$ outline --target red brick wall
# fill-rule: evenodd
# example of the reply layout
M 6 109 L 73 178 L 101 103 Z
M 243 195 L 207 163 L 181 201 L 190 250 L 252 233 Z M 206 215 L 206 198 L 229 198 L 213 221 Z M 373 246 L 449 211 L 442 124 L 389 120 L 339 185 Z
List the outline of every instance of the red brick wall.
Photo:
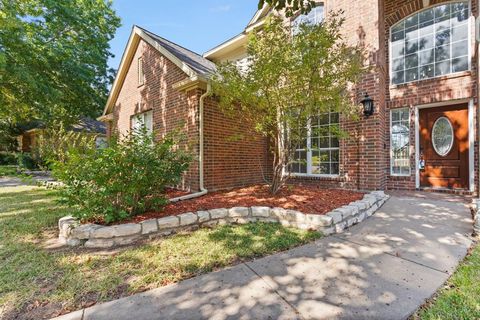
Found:
M 198 89 L 193 89 L 185 93 L 172 88 L 173 84 L 188 77 L 185 73 L 148 44 L 142 41 L 139 46 L 130 66 L 116 102 L 114 112 L 114 120 L 107 129 L 109 133 L 126 134 L 130 128 L 130 119 L 133 114 L 148 110 L 153 110 L 154 130 L 160 140 L 162 135 L 173 130 L 179 130 L 187 136 L 188 140 L 187 146 L 193 152 L 195 160 L 191 165 L 189 170 L 185 175 L 182 187 L 196 192 L 199 188 L 199 168 L 198 164 L 199 146 L 199 131 L 198 114 L 200 97 L 205 91 Z M 268 174 L 269 167 L 266 163 L 268 148 L 266 140 L 259 137 L 252 138 L 252 127 L 239 123 L 223 114 L 214 99 L 206 98 L 204 108 L 204 155 L 205 159 L 204 170 L 205 187 L 210 191 L 248 185 L 263 182 L 262 173 Z M 143 56 L 145 78 L 144 85 L 138 87 L 137 70 L 137 62 L 139 56 Z M 245 134 L 242 138 L 239 134 Z
M 461 99 L 474 99 L 474 117 L 475 137 L 477 137 L 477 88 L 476 84 L 477 74 L 477 65 L 476 54 L 472 54 L 471 63 L 471 70 L 466 72 L 449 75 L 402 85 L 390 85 L 390 80 L 388 77 L 385 88 L 387 98 L 385 126 L 389 128 L 390 114 L 390 110 L 396 108 L 409 107 L 411 123 L 410 127 L 411 161 L 411 175 L 407 177 L 400 177 L 390 176 L 390 159 L 388 154 L 386 164 L 388 181 L 387 186 L 388 189 L 415 189 L 416 166 L 415 159 L 415 107 L 428 104 L 446 102 Z M 385 0 L 385 47 L 388 48 L 389 42 L 389 31 L 392 26 L 404 18 L 424 8 L 424 1 L 420 0 Z M 474 149 L 475 159 L 475 190 L 478 183 L 478 141 L 475 141 Z M 475 38 L 473 20 L 471 18 L 471 53 L 475 53 Z M 471 15 L 477 16 L 477 1 L 470 1 L 471 7 Z M 449 1 L 440 0 L 431 0 L 430 5 L 438 4 Z M 390 142 L 387 138 L 387 150 L 390 150 Z M 387 49 L 387 64 L 389 60 Z M 389 70 L 388 63 L 387 70 Z
M 340 176 L 336 178 L 295 178 L 293 182 L 315 184 L 320 186 L 367 190 L 384 189 L 386 184 L 386 170 L 384 166 L 386 155 L 383 151 L 388 135 L 385 126 L 385 92 L 384 88 L 386 79 L 385 53 L 383 28 L 384 12 L 383 4 L 377 0 L 352 1 L 348 0 L 325 1 L 325 13 L 336 12 L 343 9 L 345 21 L 342 31 L 346 40 L 353 45 L 359 44 L 364 47 L 367 53 L 365 64 L 371 67 L 369 71 L 357 85 L 353 93 L 355 102 L 360 106 L 360 101 L 366 91 L 375 101 L 376 109 L 374 115 L 366 118 L 362 115 L 360 107 L 358 112 L 361 116 L 359 121 L 349 121 L 344 119 L 342 126 L 350 137 L 342 141 L 340 147 Z
M 245 186 L 264 182 L 263 177 L 268 176 L 271 171 L 271 167 L 268 158 L 269 150 L 267 140 L 258 135 L 252 130 L 253 126 L 243 123 L 224 114 L 219 108 L 215 99 L 207 98 L 204 105 L 204 144 L 205 166 L 205 187 L 209 190 L 227 189 L 232 187 Z
M 343 141 L 341 145 L 341 170 L 339 178 L 297 178 L 294 182 L 313 184 L 329 187 L 338 187 L 354 189 L 415 189 L 415 106 L 433 103 L 447 102 L 458 99 L 474 99 L 475 137 L 477 137 L 477 71 L 476 54 L 472 54 L 471 71 L 463 73 L 391 87 L 389 76 L 389 31 L 391 26 L 402 19 L 424 8 L 424 3 L 437 4 L 447 1 L 439 0 L 371 0 L 363 1 L 331 0 L 325 2 L 325 12 L 343 10 L 346 20 L 343 32 L 350 43 L 364 45 L 368 53 L 367 64 L 373 68 L 357 85 L 355 94 L 359 102 L 363 93 L 367 92 L 375 101 L 376 110 L 374 115 L 368 118 L 362 116 L 359 122 L 344 121 L 342 126 L 350 134 L 350 138 Z M 390 109 L 409 106 L 411 115 L 411 175 L 407 177 L 395 177 L 390 175 Z M 478 141 L 475 141 L 475 171 L 478 168 Z M 471 1 L 472 15 L 477 16 L 477 1 Z M 478 171 L 475 175 L 475 186 L 478 186 Z M 471 52 L 475 52 L 475 41 L 472 41 Z M 474 28 L 473 24 L 471 38 L 474 39 Z
M 154 48 L 142 40 L 139 44 L 123 83 L 118 97 L 115 103 L 114 114 L 114 119 L 108 131 L 119 135 L 126 134 L 130 129 L 131 115 L 152 109 L 153 117 L 153 128 L 158 139 L 168 132 L 178 130 L 187 136 L 189 142 L 184 145 L 193 153 L 195 159 L 186 173 L 181 187 L 193 190 L 198 190 L 198 125 L 197 121 L 198 115 L 198 97 L 195 91 L 190 91 L 186 93 L 175 90 L 172 86 L 176 82 L 186 79 L 187 75 L 173 63 L 162 55 Z M 143 85 L 139 86 L 137 74 L 138 58 L 142 56 L 145 80 Z

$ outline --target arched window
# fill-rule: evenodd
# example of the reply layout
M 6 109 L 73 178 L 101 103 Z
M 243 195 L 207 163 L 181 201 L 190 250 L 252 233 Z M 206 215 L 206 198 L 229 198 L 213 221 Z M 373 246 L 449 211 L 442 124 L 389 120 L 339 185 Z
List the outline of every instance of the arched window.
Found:
M 294 34 L 298 33 L 300 24 L 307 24 L 314 25 L 319 24 L 323 21 L 324 17 L 324 8 L 323 4 L 317 4 L 308 14 L 300 15 L 293 20 L 292 25 L 292 30 L 293 34 Z
M 390 78 L 392 84 L 401 84 L 468 70 L 469 66 L 469 2 L 465 1 L 459 1 L 439 5 L 417 12 L 394 25 L 390 31 Z

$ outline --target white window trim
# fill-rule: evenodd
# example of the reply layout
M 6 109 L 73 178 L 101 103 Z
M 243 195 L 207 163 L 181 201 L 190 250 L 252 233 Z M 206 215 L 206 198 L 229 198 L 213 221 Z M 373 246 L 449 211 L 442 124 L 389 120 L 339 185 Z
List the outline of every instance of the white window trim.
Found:
M 140 86 L 144 85 L 145 81 L 145 78 L 143 66 L 143 57 L 139 57 L 137 60 L 137 76 L 138 86 Z
M 411 168 L 411 132 L 412 128 L 411 123 L 411 119 L 410 108 L 408 107 L 404 107 L 400 108 L 390 109 L 390 119 L 389 123 L 390 127 L 390 151 L 389 149 L 390 155 L 390 176 L 397 177 L 407 177 L 411 176 L 412 171 Z M 394 173 L 393 170 L 393 153 L 392 138 L 393 130 L 392 121 L 392 112 L 400 110 L 406 110 L 404 109 L 408 110 L 409 135 L 409 162 L 408 173 Z
M 467 20 L 468 30 L 468 69 L 464 71 L 453 72 L 443 75 L 435 76 L 430 78 L 414 80 L 414 81 L 405 82 L 398 84 L 393 84 L 393 67 L 392 44 L 391 40 L 392 38 L 392 28 L 398 23 L 418 13 L 431 8 L 443 5 L 449 3 L 457 3 L 465 1 L 459 1 L 443 2 L 445 3 L 434 4 L 417 11 L 409 15 L 398 21 L 390 27 L 389 32 L 388 47 L 389 45 L 389 70 L 390 86 L 394 88 L 399 86 L 413 84 L 417 83 L 421 81 L 425 81 L 432 80 L 444 77 L 453 77 L 457 75 L 472 71 L 472 19 L 475 19 L 472 16 L 471 1 L 468 1 L 468 14 L 469 16 Z
M 301 177 L 324 178 L 340 178 L 341 162 L 341 143 L 339 139 L 339 148 L 319 148 L 319 150 L 324 151 L 338 150 L 339 154 L 339 174 L 316 174 L 312 173 L 312 158 L 311 137 L 311 121 L 309 120 L 307 124 L 308 128 L 307 129 L 307 149 L 298 149 L 295 151 L 301 150 L 305 150 L 307 158 L 307 173 L 303 173 L 287 172 L 290 176 L 295 177 Z M 340 119 L 338 123 L 340 125 Z
M 134 114 L 132 115 L 130 125 L 130 130 L 135 130 L 134 125 L 135 118 L 137 118 L 141 117 L 142 123 L 143 126 L 146 127 L 146 123 L 145 118 L 147 114 L 151 114 L 151 127 L 147 129 L 149 133 L 153 133 L 153 110 L 148 110 L 143 112 Z

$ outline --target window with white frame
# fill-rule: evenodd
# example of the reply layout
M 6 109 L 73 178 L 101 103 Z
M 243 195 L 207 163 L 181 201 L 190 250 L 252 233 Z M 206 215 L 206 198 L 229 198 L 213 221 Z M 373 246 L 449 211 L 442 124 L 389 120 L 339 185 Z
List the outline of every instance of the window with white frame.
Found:
M 131 128 L 133 132 L 139 132 L 145 129 L 147 133 L 150 134 L 153 132 L 153 114 L 152 110 L 145 112 L 132 116 L 131 121 Z
M 403 108 L 391 110 L 391 175 L 410 175 L 410 113 L 409 108 Z
M 291 173 L 300 175 L 325 176 L 335 176 L 339 174 L 340 145 L 338 136 L 339 132 L 339 113 L 326 113 L 314 118 L 307 124 L 307 136 L 300 148 L 296 150 L 294 161 L 291 167 Z
M 320 24 L 324 19 L 324 9 L 323 4 L 318 4 L 317 6 L 313 8 L 310 12 L 306 14 L 300 15 L 293 20 L 292 25 L 292 29 L 293 35 L 297 33 L 301 24 L 306 24 L 313 25 Z
M 453 73 L 469 70 L 469 1 L 457 1 L 435 6 L 421 11 L 399 22 L 391 28 L 390 41 L 390 71 L 391 84 L 401 84 L 440 76 Z
M 138 68 L 137 72 L 138 76 L 138 85 L 143 85 L 144 83 L 144 76 L 143 63 L 143 59 L 144 58 L 140 57 L 138 59 Z

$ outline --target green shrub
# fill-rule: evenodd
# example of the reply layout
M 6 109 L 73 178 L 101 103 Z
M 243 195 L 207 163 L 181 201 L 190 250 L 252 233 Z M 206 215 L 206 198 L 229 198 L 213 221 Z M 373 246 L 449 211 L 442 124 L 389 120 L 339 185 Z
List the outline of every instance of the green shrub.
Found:
M 17 154 L 17 165 L 21 168 L 31 170 L 37 169 L 39 168 L 37 160 L 34 159 L 30 153 L 24 152 L 22 152 Z
M 17 163 L 17 157 L 15 153 L 9 152 L 0 152 L 0 165 L 16 165 Z
M 32 157 L 45 169 L 50 169 L 54 162 L 58 161 L 63 162 L 66 160 L 68 150 L 72 148 L 76 149 L 81 152 L 94 146 L 95 142 L 95 135 L 83 133 L 84 132 L 75 132 L 70 130 L 66 130 L 64 126 L 61 124 L 48 129 L 45 129 L 37 136 L 35 145 L 32 149 Z
M 183 172 L 188 169 L 191 158 L 189 154 L 177 147 L 179 140 L 173 136 L 167 137 L 160 142 L 154 143 L 153 136 L 144 132 L 129 135 L 120 139 L 112 139 L 107 147 L 103 149 L 92 148 L 81 150 L 73 148 L 68 151 L 65 161 L 55 161 L 53 168 L 53 175 L 66 185 L 61 192 L 67 204 L 78 207 L 78 211 L 72 212 L 76 217 L 84 221 L 103 221 L 107 223 L 126 219 L 132 216 L 151 210 L 158 210 L 165 205 L 168 201 L 164 193 L 165 187 L 177 184 L 180 180 Z

